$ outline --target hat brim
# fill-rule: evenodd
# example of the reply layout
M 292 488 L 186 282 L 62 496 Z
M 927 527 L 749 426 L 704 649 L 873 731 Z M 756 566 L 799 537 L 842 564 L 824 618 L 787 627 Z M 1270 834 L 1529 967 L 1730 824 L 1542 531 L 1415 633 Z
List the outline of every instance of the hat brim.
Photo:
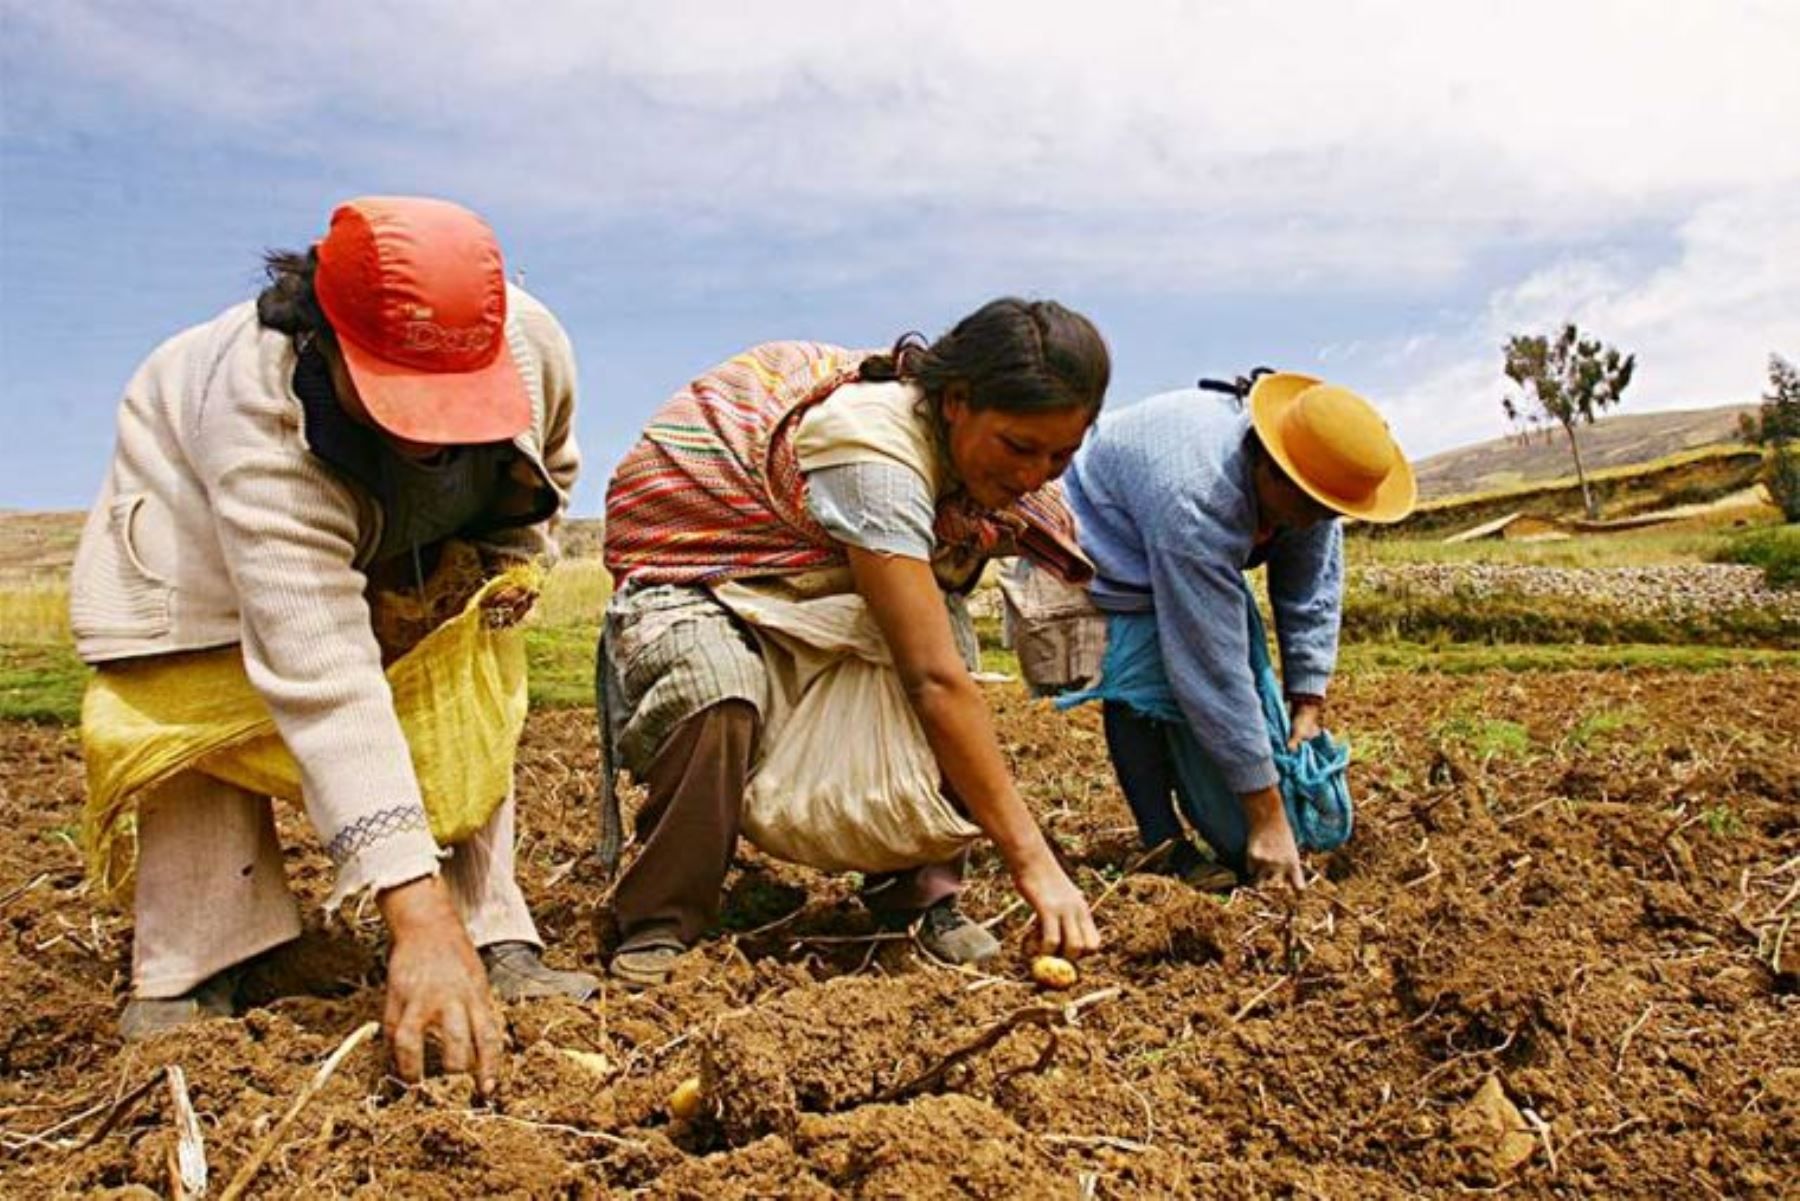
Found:
M 426 372 L 384 360 L 342 335 L 336 341 L 360 398 L 371 419 L 386 432 L 411 442 L 434 445 L 463 445 L 508 441 L 527 431 L 531 423 L 532 404 L 508 343 L 503 341 L 500 351 L 488 365 L 468 372 Z
M 1252 387 L 1248 400 L 1252 423 L 1263 446 L 1290 480 L 1316 502 L 1341 515 L 1370 523 L 1385 524 L 1401 521 L 1411 513 L 1418 497 L 1415 473 L 1404 455 L 1399 456 L 1397 465 L 1368 497 L 1354 502 L 1317 489 L 1296 469 L 1280 436 L 1284 416 L 1303 392 L 1323 381 L 1300 373 L 1279 372 L 1261 376 Z

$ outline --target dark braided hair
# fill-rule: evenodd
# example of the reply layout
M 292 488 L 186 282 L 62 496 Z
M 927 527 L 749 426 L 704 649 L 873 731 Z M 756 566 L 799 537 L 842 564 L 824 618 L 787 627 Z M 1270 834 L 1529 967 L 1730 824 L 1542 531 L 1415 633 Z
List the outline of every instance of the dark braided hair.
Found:
M 304 252 L 272 250 L 264 254 L 264 269 L 269 282 L 257 297 L 257 313 L 260 324 L 267 328 L 296 337 L 307 334 L 330 334 L 330 328 L 317 299 L 314 282 L 318 262 L 316 248 Z
M 960 380 L 967 386 L 970 408 L 1015 412 L 1054 411 L 1078 407 L 1096 411 L 1101 406 L 1110 377 L 1110 356 L 1103 338 L 1089 319 L 1053 301 L 1028 301 L 1009 297 L 991 301 L 957 323 L 950 331 L 929 345 L 917 331 L 902 335 L 888 353 L 868 356 L 861 365 L 862 379 L 873 381 L 905 380 L 920 385 L 934 420 L 941 420 L 941 406 L 947 385 Z

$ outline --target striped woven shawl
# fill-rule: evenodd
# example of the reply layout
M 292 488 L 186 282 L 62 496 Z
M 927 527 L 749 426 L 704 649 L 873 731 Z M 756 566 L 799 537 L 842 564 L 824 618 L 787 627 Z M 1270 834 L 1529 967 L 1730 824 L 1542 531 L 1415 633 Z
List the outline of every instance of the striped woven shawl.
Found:
M 603 557 L 617 584 L 713 584 L 736 578 L 797 573 L 847 563 L 846 550 L 810 516 L 793 437 L 799 413 L 857 379 L 865 352 L 810 342 L 779 342 L 760 345 L 703 375 L 664 404 L 608 484 Z M 979 509 L 960 491 L 940 502 L 934 526 L 939 548 L 933 567 L 965 579 L 988 558 L 1022 553 L 1069 583 L 1086 583 L 1094 571 L 1076 543 L 1073 520 L 1055 483 L 998 512 Z

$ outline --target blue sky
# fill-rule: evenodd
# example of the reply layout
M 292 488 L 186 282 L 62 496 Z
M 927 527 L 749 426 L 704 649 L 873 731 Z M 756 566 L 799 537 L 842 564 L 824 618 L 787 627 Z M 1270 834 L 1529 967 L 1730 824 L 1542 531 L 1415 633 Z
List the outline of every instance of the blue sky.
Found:
M 680 382 L 750 343 L 783 336 L 877 345 L 913 327 L 934 334 L 979 302 L 1002 293 L 1056 297 L 1094 317 L 1115 351 L 1113 404 L 1261 362 L 1332 377 L 1376 399 L 1409 450 L 1420 455 L 1502 432 L 1500 342 L 1572 318 L 1641 359 L 1626 411 L 1749 401 L 1762 387 L 1771 351 L 1800 358 L 1800 4 L 1767 2 L 1286 3 L 828 2 L 696 3 L 193 3 L 0 0 L 0 508 L 83 508 L 97 491 L 110 449 L 117 396 L 136 363 L 162 339 L 253 293 L 262 249 L 308 244 L 341 198 L 385 191 L 448 195 L 489 217 L 514 268 L 570 329 L 583 372 L 579 431 L 588 459 L 574 511 L 597 515 L 607 475 L 649 413 Z

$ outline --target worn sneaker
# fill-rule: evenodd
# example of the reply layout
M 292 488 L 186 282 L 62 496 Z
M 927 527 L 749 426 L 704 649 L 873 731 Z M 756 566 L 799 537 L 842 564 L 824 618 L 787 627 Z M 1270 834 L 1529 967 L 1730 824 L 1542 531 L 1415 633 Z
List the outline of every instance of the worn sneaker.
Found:
M 217 973 L 182 995 L 172 998 L 131 998 L 121 1013 L 119 1028 L 122 1039 L 127 1043 L 137 1042 L 167 1031 L 213 1018 L 237 1017 L 238 970 L 233 968 Z
M 608 974 L 633 990 L 660 986 L 667 981 L 677 961 L 688 949 L 672 927 L 653 926 L 628 935 L 615 951 L 608 965 Z
M 1209 849 L 1204 849 L 1184 838 L 1174 843 L 1169 854 L 1165 855 L 1160 866 L 1153 869 L 1180 879 L 1198 891 L 1223 894 L 1233 891 L 1240 882 L 1238 873 L 1228 865 L 1218 860 Z
M 917 919 L 916 936 L 920 944 L 933 956 L 954 965 L 976 965 L 992 959 L 1002 950 L 1002 944 L 990 932 L 961 912 L 953 898 L 945 898 L 926 908 L 923 912 L 905 915 Z
M 584 1002 L 599 990 L 599 981 L 595 976 L 585 973 L 552 969 L 543 962 L 538 948 L 529 942 L 507 941 L 481 947 L 479 953 L 494 992 L 502 1001 L 509 1002 L 535 998 L 564 997 Z

